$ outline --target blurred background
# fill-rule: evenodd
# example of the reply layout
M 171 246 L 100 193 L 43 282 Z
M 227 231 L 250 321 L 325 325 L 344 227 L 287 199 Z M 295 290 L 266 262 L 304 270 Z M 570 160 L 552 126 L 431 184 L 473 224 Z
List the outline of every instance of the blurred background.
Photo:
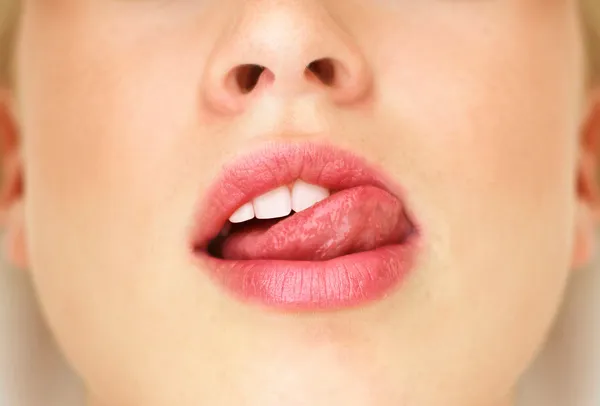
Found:
M 82 387 L 73 374 L 69 370 L 53 343 L 50 335 L 43 322 L 26 274 L 0 263 L 0 406 L 84 406 Z M 568 290 L 565 303 L 545 348 L 523 380 L 518 391 L 519 401 L 517 406 L 600 406 L 600 258 L 596 266 L 577 271 Z

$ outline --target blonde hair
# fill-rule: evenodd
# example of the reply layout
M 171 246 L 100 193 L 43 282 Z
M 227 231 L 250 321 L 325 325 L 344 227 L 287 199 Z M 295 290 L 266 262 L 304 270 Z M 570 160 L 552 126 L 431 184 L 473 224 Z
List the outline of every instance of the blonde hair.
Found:
M 18 10 L 19 0 L 0 0 L 0 88 L 8 86 L 11 81 L 11 71 L 14 40 L 16 34 L 18 21 Z
M 0 88 L 8 86 L 11 82 L 12 70 L 11 71 L 14 39 L 18 22 L 18 16 L 19 0 L 0 0 Z M 589 60 L 588 69 L 589 79 L 591 83 L 600 85 L 600 0 L 582 0 L 582 14 L 584 18 L 584 27 Z
M 595 85 L 600 84 L 600 1 L 596 0 L 583 0 L 582 14 L 584 17 L 586 41 L 589 63 L 589 73 L 590 81 Z

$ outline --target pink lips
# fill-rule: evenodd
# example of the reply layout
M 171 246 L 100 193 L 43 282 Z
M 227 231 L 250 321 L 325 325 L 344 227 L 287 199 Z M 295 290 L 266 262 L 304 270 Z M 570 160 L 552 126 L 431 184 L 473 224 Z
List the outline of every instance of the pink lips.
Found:
M 382 298 L 400 284 L 411 268 L 416 257 L 418 233 L 403 204 L 390 182 L 354 155 L 331 147 L 312 144 L 279 144 L 269 146 L 228 166 L 206 196 L 206 202 L 197 215 L 192 239 L 195 258 L 216 282 L 238 299 L 284 310 L 334 310 L 362 305 Z M 237 208 L 256 197 L 277 187 L 291 183 L 298 179 L 327 188 L 336 193 L 310 208 L 278 221 L 265 221 L 251 229 L 234 233 L 221 244 L 219 258 L 208 253 L 208 247 Z

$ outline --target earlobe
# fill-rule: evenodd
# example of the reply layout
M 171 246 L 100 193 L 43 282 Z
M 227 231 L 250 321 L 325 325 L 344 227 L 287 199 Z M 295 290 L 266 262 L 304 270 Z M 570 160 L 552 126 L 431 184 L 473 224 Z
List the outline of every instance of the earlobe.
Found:
M 588 206 L 585 204 L 579 203 L 577 209 L 575 223 L 575 230 L 572 263 L 572 269 L 578 269 L 583 268 L 592 262 L 592 261 L 595 256 L 595 225 L 594 216 Z
M 596 91 L 590 99 L 590 106 L 582 127 L 577 176 L 577 205 L 574 224 L 575 228 L 574 233 L 572 266 L 577 269 L 588 265 L 594 257 L 595 239 L 595 233 L 600 214 L 600 188 L 599 179 L 600 139 L 600 91 Z
M 8 216 L 9 217 L 2 244 L 2 252 L 5 259 L 13 266 L 19 269 L 26 269 L 28 266 L 28 258 L 26 246 L 25 232 L 23 210 L 23 201 L 15 204 Z
M 3 229 L 2 253 L 5 259 L 12 265 L 19 268 L 27 268 L 28 263 L 27 256 L 25 232 L 23 181 L 23 168 L 20 156 L 20 151 L 17 122 L 11 108 L 11 98 L 9 92 L 0 92 L 0 204 L 0 218 L 2 222 Z

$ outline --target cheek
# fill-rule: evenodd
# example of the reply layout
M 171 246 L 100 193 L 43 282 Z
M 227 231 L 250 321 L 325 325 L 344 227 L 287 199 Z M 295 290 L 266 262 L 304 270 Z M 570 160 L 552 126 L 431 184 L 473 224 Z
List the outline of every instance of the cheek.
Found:
M 219 330 L 210 306 L 197 307 L 196 299 L 201 296 L 208 303 L 216 303 L 214 290 L 188 262 L 187 242 L 189 221 L 201 191 L 212 178 L 206 172 L 216 166 L 213 159 L 218 145 L 199 135 L 197 124 L 199 82 L 209 46 L 215 40 L 208 35 L 210 23 L 181 30 L 181 16 L 174 18 L 141 18 L 139 24 L 153 27 L 129 27 L 130 17 L 96 15 L 71 21 L 67 13 L 49 19 L 43 10 L 33 7 L 23 28 L 20 64 L 23 68 L 19 86 L 23 125 L 26 170 L 28 238 L 33 277 L 49 321 L 59 340 L 76 366 L 103 382 L 111 381 L 113 357 L 98 357 L 93 354 L 109 347 L 119 356 L 136 358 L 137 348 L 169 348 L 164 336 L 184 338 L 193 335 L 187 327 L 192 319 L 201 327 L 211 324 Z M 169 309 L 180 309 L 162 320 L 164 335 L 156 334 L 156 318 L 169 313 Z M 197 337 L 210 343 L 212 334 L 207 330 Z M 134 368 L 147 356 L 141 355 L 138 360 L 122 366 Z M 200 42 L 196 31 L 201 28 L 208 30 Z M 107 34 L 106 21 L 111 21 L 114 32 Z M 137 31 L 146 33 L 142 38 L 135 35 Z
M 377 61 L 381 107 L 378 112 L 390 136 L 382 142 L 382 148 L 396 153 L 384 156 L 385 165 L 394 169 L 405 186 L 430 246 L 410 286 L 420 307 L 413 309 L 433 337 L 450 337 L 447 345 L 457 353 L 456 368 L 465 368 L 465 358 L 481 364 L 480 371 L 513 371 L 523 368 L 547 331 L 561 298 L 570 265 L 574 225 L 576 164 L 579 126 L 584 91 L 576 85 L 582 82 L 583 62 L 576 19 L 573 13 L 549 13 L 515 22 L 514 17 L 498 12 L 494 17 L 478 15 L 453 18 L 450 23 L 441 17 L 430 25 L 440 29 L 424 31 L 419 21 L 404 20 L 401 37 L 396 24 L 379 22 L 375 36 L 387 39 L 370 59 Z M 434 348 L 421 359 L 443 358 L 447 353 L 444 348 Z M 504 354 L 494 358 L 494 367 L 474 354 Z
M 420 200 L 413 205 L 427 217 L 440 216 L 428 231 L 437 233 L 444 229 L 443 223 L 460 221 L 464 226 L 445 232 L 462 233 L 467 225 L 470 230 L 493 231 L 488 227 L 476 227 L 491 222 L 500 227 L 493 229 L 494 233 L 505 231 L 507 236 L 516 231 L 509 228 L 544 230 L 541 241 L 555 240 L 558 246 L 567 247 L 573 218 L 579 125 L 584 97 L 581 79 L 583 68 L 578 27 L 574 13 L 546 13 L 537 19 L 521 17 L 516 23 L 514 13 L 496 11 L 494 16 L 463 14 L 464 21 L 457 15 L 449 22 L 441 16 L 430 23 L 439 29 L 424 33 L 419 19 L 404 21 L 401 39 L 395 27 L 379 24 L 376 36 L 390 38 L 373 57 L 379 69 L 381 108 L 379 112 L 396 136 L 387 139 L 402 158 L 396 166 L 406 174 L 414 198 Z
M 77 241 L 79 233 L 94 225 L 96 241 L 111 240 L 124 220 L 122 227 L 130 230 L 148 231 L 153 220 L 159 207 L 178 204 L 197 195 L 203 159 L 210 155 L 206 150 L 189 144 L 199 139 L 195 128 L 198 109 L 199 83 L 204 62 L 214 39 L 209 34 L 210 24 L 202 25 L 206 32 L 202 41 L 195 40 L 198 36 L 187 21 L 187 30 L 180 28 L 182 16 L 142 15 L 133 20 L 125 8 L 114 11 L 108 6 L 90 10 L 72 10 L 47 17 L 48 10 L 35 2 L 23 27 L 21 65 L 26 67 L 19 87 L 23 109 L 26 159 L 30 202 L 38 205 L 40 219 L 34 222 L 48 230 L 59 226 L 59 217 L 66 217 L 73 220 L 61 227 Z M 190 214 L 179 210 L 176 222 Z M 42 217 L 56 219 L 52 227 Z M 62 52 L 57 52 L 55 44 L 61 44 Z M 44 69 L 34 68 L 43 64 Z

